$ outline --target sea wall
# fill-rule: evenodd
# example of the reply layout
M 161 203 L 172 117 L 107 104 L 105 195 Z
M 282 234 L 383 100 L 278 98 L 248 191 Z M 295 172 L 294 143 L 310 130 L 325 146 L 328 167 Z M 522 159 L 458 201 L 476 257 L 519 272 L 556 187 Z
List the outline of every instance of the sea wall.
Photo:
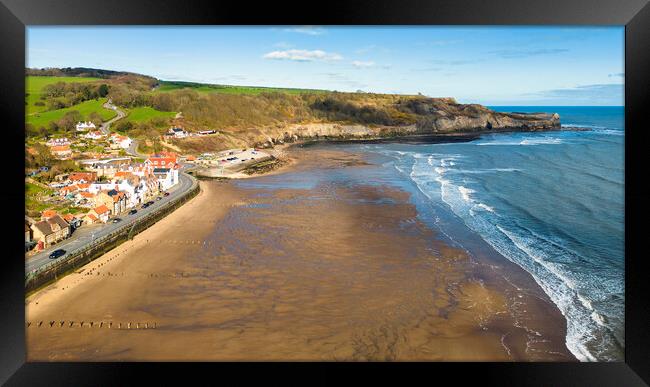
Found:
M 125 225 L 114 232 L 108 235 L 98 239 L 93 243 L 71 252 L 61 260 L 57 260 L 51 264 L 31 272 L 26 273 L 25 282 L 25 286 L 26 294 L 29 294 L 57 280 L 61 277 L 100 257 L 109 251 L 143 231 L 184 204 L 199 193 L 200 187 L 197 180 L 193 178 L 193 183 L 189 190 L 176 199 L 165 204 L 141 219 L 134 224 Z

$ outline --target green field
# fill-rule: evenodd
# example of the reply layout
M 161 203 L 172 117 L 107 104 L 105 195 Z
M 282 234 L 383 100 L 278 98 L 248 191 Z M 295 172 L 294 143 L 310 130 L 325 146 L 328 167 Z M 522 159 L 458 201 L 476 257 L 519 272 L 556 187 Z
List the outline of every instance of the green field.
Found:
M 38 128 L 42 126 L 46 127 L 49 122 L 58 120 L 62 118 L 67 111 L 77 110 L 82 115 L 83 119 L 87 119 L 91 112 L 97 112 L 101 116 L 102 120 L 106 121 L 116 116 L 116 113 L 112 110 L 103 108 L 102 106 L 106 101 L 106 97 L 98 100 L 89 100 L 67 108 L 37 113 L 27 116 L 27 123 L 31 124 Z
M 138 108 L 128 109 L 129 110 L 124 109 L 127 114 L 126 118 L 124 118 L 125 121 L 138 122 L 142 122 L 150 120 L 154 118 L 160 117 L 165 118 L 172 118 L 177 114 L 174 112 L 167 112 L 159 111 L 150 107 L 136 107 Z
M 44 76 L 26 76 L 26 103 L 26 122 L 36 127 L 47 126 L 49 122 L 58 120 L 62 118 L 67 111 L 77 110 L 82 115 L 83 119 L 87 119 L 91 112 L 96 112 L 101 116 L 104 121 L 111 119 L 117 114 L 114 111 L 102 108 L 107 99 L 91 100 L 66 108 L 54 110 L 46 111 L 46 106 L 36 106 L 35 103 L 40 100 L 43 88 L 47 85 L 59 82 L 73 83 L 78 82 L 89 82 L 100 81 L 100 78 L 84 77 L 66 77 Z
M 26 93 L 28 94 L 26 98 L 27 105 L 26 106 L 26 111 L 27 115 L 34 114 L 45 110 L 47 106 L 36 106 L 35 102 L 40 101 L 40 97 L 42 93 L 42 89 L 47 85 L 59 82 L 73 83 L 76 82 L 91 82 L 101 80 L 100 78 L 82 77 L 65 77 L 43 76 L 26 76 Z
M 187 88 L 200 92 L 210 93 L 212 92 L 230 94 L 246 94 L 255 95 L 267 92 L 279 92 L 291 94 L 314 93 L 321 93 L 328 92 L 327 90 L 309 89 L 287 88 L 262 87 L 250 86 L 209 85 L 209 84 L 192 83 L 192 82 L 161 81 L 158 90 L 156 91 L 165 92 Z

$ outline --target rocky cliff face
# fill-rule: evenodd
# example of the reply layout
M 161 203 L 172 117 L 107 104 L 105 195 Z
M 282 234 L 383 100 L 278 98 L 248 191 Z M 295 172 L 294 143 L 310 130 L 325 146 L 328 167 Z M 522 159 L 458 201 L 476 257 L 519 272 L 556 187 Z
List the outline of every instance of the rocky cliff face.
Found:
M 439 135 L 507 131 L 532 131 L 555 130 L 560 128 L 560 118 L 558 114 L 548 113 L 500 113 L 478 104 L 460 104 L 451 98 L 430 98 L 419 96 L 375 95 L 352 95 L 342 94 L 335 97 L 330 96 L 310 104 L 310 113 L 302 123 L 293 123 L 280 120 L 271 125 L 260 125 L 222 130 L 220 136 L 211 139 L 201 138 L 179 140 L 177 145 L 188 151 L 197 152 L 254 146 L 264 148 L 279 144 L 300 140 L 335 139 L 373 139 L 420 135 Z
M 398 125 L 369 125 L 334 123 L 316 123 L 287 125 L 281 128 L 264 129 L 259 132 L 264 138 L 257 137 L 256 145 L 264 147 L 279 143 L 290 142 L 300 139 L 317 139 L 321 138 L 334 139 L 352 139 L 379 138 L 428 134 L 472 133 L 507 131 L 535 131 L 556 130 L 560 128 L 560 116 L 556 113 L 502 113 L 493 111 L 481 105 L 471 104 L 459 104 L 449 98 L 422 98 L 396 104 L 396 109 L 415 118 L 414 123 Z

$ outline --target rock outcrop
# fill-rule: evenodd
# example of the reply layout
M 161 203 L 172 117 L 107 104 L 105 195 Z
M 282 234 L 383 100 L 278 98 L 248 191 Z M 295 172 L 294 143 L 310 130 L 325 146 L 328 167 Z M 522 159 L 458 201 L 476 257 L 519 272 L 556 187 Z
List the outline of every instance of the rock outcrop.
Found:
M 560 129 L 560 116 L 556 113 L 521 113 L 517 112 L 507 113 L 496 112 L 484 106 L 475 104 L 459 104 L 451 98 L 422 98 L 410 100 L 396 107 L 401 111 L 415 117 L 415 123 L 399 125 L 370 125 L 335 123 L 322 123 L 294 124 L 279 128 L 264 129 L 265 138 L 257 141 L 256 146 L 267 147 L 300 139 L 356 139 L 383 138 L 416 135 L 493 132 L 506 131 L 537 131 L 556 130 Z

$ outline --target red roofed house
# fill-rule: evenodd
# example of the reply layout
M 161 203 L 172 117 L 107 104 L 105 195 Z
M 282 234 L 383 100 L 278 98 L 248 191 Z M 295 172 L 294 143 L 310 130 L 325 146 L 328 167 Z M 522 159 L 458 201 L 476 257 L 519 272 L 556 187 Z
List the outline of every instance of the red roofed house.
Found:
M 83 217 L 83 222 L 86 224 L 91 224 L 96 223 L 99 219 L 92 211 L 88 213 Z
M 42 212 L 41 220 L 47 220 L 57 215 L 57 212 L 54 210 L 49 209 Z
M 94 204 L 94 199 L 95 195 L 89 192 L 83 191 L 77 193 L 76 198 L 78 200 L 86 199 L 88 201 L 92 201 Z
M 103 204 L 99 206 L 94 208 L 87 214 L 92 215 L 93 215 L 100 221 L 104 223 L 108 221 L 110 214 L 110 209 L 105 205 Z
M 176 157 L 164 157 L 152 156 L 145 160 L 145 165 L 152 168 L 173 168 L 176 164 Z
M 68 214 L 67 214 L 63 217 L 65 221 L 73 227 L 73 229 L 78 228 L 81 224 L 81 220 L 79 219 L 74 215 L 70 213 Z
M 33 234 L 33 239 L 38 241 L 39 250 L 66 238 L 70 235 L 70 226 L 60 215 L 56 214 L 53 216 L 39 222 L 34 223 L 31 227 Z
M 114 216 L 123 212 L 127 209 L 127 197 L 125 193 L 116 189 L 111 189 L 98 192 L 94 199 L 97 206 L 105 205 L 110 211 Z
M 77 192 L 79 189 L 79 187 L 75 184 L 61 188 L 58 193 L 62 196 L 66 196 L 68 194 Z
M 51 146 L 50 151 L 52 155 L 59 159 L 66 159 L 71 157 L 72 156 L 72 152 L 69 145 L 55 145 L 57 146 Z
M 89 183 L 94 182 L 97 178 L 97 173 L 95 172 L 74 172 L 69 175 L 68 179 L 73 182 L 84 183 Z

